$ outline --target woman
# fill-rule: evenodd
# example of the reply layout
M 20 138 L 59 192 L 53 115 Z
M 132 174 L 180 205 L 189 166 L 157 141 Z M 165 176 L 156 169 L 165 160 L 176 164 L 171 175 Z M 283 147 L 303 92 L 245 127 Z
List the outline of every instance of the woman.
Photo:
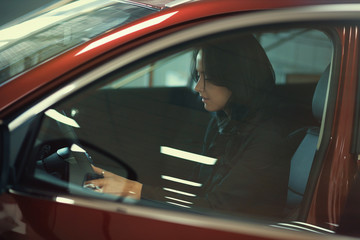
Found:
M 276 102 L 271 96 L 275 81 L 272 67 L 263 49 L 255 38 L 251 35 L 235 35 L 225 38 L 223 37 L 207 43 L 201 46 L 194 56 L 194 76 L 196 83 L 195 89 L 199 94 L 206 110 L 215 114 L 210 122 L 204 139 L 203 154 L 217 158 L 217 163 L 210 167 L 202 167 L 196 171 L 197 180 L 204 183 L 201 193 L 197 199 L 195 204 L 200 207 L 212 208 L 224 211 L 257 214 L 264 216 L 279 216 L 286 198 L 290 159 L 292 152 L 286 145 L 285 139 L 288 133 L 283 122 L 276 114 Z M 143 184 L 128 180 L 94 167 L 95 171 L 104 175 L 104 179 L 94 180 L 90 182 L 101 187 L 101 191 L 139 199 L 143 194 L 147 195 L 149 191 L 143 189 Z
M 203 154 L 219 159 L 214 167 L 201 166 L 198 181 L 206 183 L 198 200 L 198 205 L 229 211 L 256 214 L 263 216 L 280 216 L 286 199 L 290 160 L 294 147 L 288 146 L 287 139 L 290 128 L 287 122 L 282 120 L 277 110 L 278 103 L 271 94 L 275 84 L 273 69 L 262 47 L 252 35 L 245 35 L 241 36 L 232 36 L 227 39 L 222 38 L 203 46 L 196 56 L 196 84 L 195 89 L 199 94 L 206 110 L 215 113 L 209 125 L 205 136 Z

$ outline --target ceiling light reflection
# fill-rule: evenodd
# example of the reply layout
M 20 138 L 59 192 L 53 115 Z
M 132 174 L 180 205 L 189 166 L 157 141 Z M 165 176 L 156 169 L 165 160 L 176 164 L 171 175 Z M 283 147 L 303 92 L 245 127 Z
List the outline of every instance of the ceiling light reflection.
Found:
M 43 14 L 33 18 L 7 28 L 0 30 L 0 41 L 4 41 L 15 40 L 22 38 L 32 33 L 45 29 L 53 24 L 58 23 L 66 19 L 80 14 L 86 12 L 94 10 L 106 4 L 105 1 L 84 0 L 67 4 Z
M 167 202 L 167 203 L 178 206 L 186 208 L 190 208 L 192 207 L 188 206 L 176 203 L 168 201 Z
M 284 223 L 278 223 L 278 225 L 292 228 L 297 229 L 303 230 L 316 233 L 320 234 L 324 234 L 323 233 L 312 229 L 306 227 L 302 227 L 294 224 Z
M 310 227 L 321 230 L 327 232 L 331 233 L 335 233 L 334 231 L 321 227 L 311 224 L 303 222 L 297 221 L 292 221 L 293 223 L 298 224 L 299 224 Z
M 300 230 L 295 229 L 282 226 L 274 225 L 270 225 L 268 226 L 273 227 L 283 229 L 295 231 L 298 231 L 299 233 Z
M 86 151 L 78 145 L 76 144 L 72 144 L 70 150 L 73 152 L 78 152 L 85 153 Z
M 7 44 L 9 42 L 5 41 L 7 42 L 0 42 L 0 47 L 1 47 Z
M 197 187 L 201 187 L 203 185 L 200 183 L 190 181 L 177 178 L 164 175 L 161 175 L 161 178 L 165 180 L 171 181 L 183 184 Z
M 193 204 L 193 202 L 191 202 L 179 199 L 166 196 L 165 197 L 165 198 L 171 200 L 181 202 L 187 204 Z
M 197 196 L 194 194 L 185 192 L 173 189 L 167 188 L 162 188 L 166 191 L 167 191 L 183 195 L 193 197 Z
M 53 109 L 50 109 L 45 112 L 45 115 L 57 121 L 73 127 L 80 128 L 80 127 L 77 122 L 73 119 L 66 116 Z
M 198 154 L 188 152 L 165 146 L 161 146 L 160 148 L 160 152 L 167 155 L 183 159 L 190 161 L 196 162 L 208 165 L 213 165 L 216 163 L 217 159 L 215 158 L 205 156 Z
M 27 35 L 40 29 L 42 29 L 50 25 L 60 21 L 66 18 L 68 16 L 44 16 L 40 18 L 35 18 L 11 27 L 4 29 L 0 31 L 0 40 L 11 41 L 9 40 L 14 40 L 25 37 Z
M 61 203 L 69 204 L 73 204 L 76 202 L 72 199 L 71 199 L 63 197 L 56 197 L 55 201 Z
M 79 52 L 76 55 L 76 56 L 109 42 L 140 30 L 143 29 L 156 25 L 162 22 L 176 14 L 179 11 L 175 11 L 164 15 L 159 16 L 143 22 L 137 24 L 119 31 L 108 36 L 100 39 L 92 43 L 91 43 Z

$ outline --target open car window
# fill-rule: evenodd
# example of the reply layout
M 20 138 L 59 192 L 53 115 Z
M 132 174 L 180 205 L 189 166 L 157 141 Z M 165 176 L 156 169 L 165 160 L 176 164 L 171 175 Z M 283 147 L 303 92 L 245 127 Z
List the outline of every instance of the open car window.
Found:
M 325 30 L 308 28 L 272 29 L 260 32 L 234 32 L 212 36 L 168 49 L 103 76 L 94 84 L 78 92 L 45 111 L 32 151 L 28 178 L 39 182 L 38 187 L 50 192 L 59 191 L 65 193 L 78 194 L 115 199 L 132 198 L 131 192 L 122 196 L 116 191 L 106 193 L 105 187 L 87 183 L 94 179 L 105 179 L 108 173 L 142 184 L 139 202 L 151 201 L 165 207 L 171 206 L 204 214 L 224 214 L 228 216 L 239 216 L 248 215 L 273 219 L 285 219 L 292 215 L 301 205 L 314 155 L 306 166 L 293 165 L 291 161 L 309 130 L 319 131 L 322 121 L 313 114 L 313 97 L 317 84 L 332 61 L 334 47 Z M 267 56 L 273 69 L 263 70 L 277 81 L 263 87 L 254 83 L 259 75 L 248 72 L 249 68 L 262 72 L 264 62 L 258 62 L 255 53 L 250 51 L 235 62 L 232 55 L 207 68 L 210 83 L 223 87 L 218 81 L 224 77 L 234 84 L 227 88 L 231 91 L 231 114 L 219 109 L 212 112 L 210 95 L 206 95 L 201 88 L 209 89 L 209 83 L 200 84 L 202 77 L 198 65 L 199 52 L 204 51 L 204 66 L 210 66 L 213 52 L 217 53 L 219 44 L 227 41 L 234 42 L 237 38 L 241 40 L 230 53 L 219 48 L 221 53 L 230 55 L 249 46 L 241 46 L 243 38 L 256 41 Z M 221 72 L 224 76 L 212 70 L 222 65 Z M 94 171 L 94 166 L 106 172 L 104 176 L 98 171 Z M 296 178 L 299 168 L 304 173 L 301 178 Z M 311 146 L 316 148 L 319 138 L 315 138 Z M 242 77 L 250 79 L 247 86 L 243 81 Z M 238 74 L 242 71 L 248 71 L 247 75 Z M 327 82 L 323 90 L 327 93 Z M 245 94 L 250 94 L 246 101 Z

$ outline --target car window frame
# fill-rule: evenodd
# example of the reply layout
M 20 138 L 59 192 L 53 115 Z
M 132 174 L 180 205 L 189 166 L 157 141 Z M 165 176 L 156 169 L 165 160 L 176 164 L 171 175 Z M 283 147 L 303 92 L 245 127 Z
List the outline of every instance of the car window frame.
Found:
M 266 26 L 272 24 L 284 24 L 284 21 L 288 26 L 290 18 L 292 23 L 300 24 L 306 22 L 310 22 L 315 20 L 320 21 L 328 20 L 332 16 L 333 20 L 337 19 L 337 14 L 331 14 L 331 7 L 328 9 L 317 9 L 326 16 L 319 15 L 318 12 L 310 12 L 315 15 L 308 14 L 309 8 L 303 7 L 290 10 L 278 10 L 279 14 L 276 14 L 276 11 L 270 12 L 262 12 L 244 15 L 232 16 L 228 18 L 216 20 L 215 23 L 205 23 L 197 25 L 189 29 L 183 30 L 158 39 L 128 52 L 120 56 L 77 78 L 70 83 L 56 91 L 42 100 L 31 108 L 21 114 L 8 124 L 11 133 L 28 120 L 32 119 L 55 103 L 60 101 L 70 95 L 76 93 L 76 91 L 88 85 L 110 72 L 118 69 L 125 68 L 130 64 L 145 56 L 149 56 L 154 53 L 171 46 L 187 41 L 198 38 L 200 36 L 206 36 L 214 32 L 219 32 L 237 28 L 238 29 L 255 28 L 261 26 Z M 303 11 L 307 12 L 309 17 L 305 22 L 303 19 Z M 332 123 L 329 120 L 324 128 L 331 128 Z M 339 67 L 337 62 L 333 67 L 333 71 Z M 355 15 L 350 14 L 346 18 L 355 18 Z M 327 117 L 331 116 L 329 111 L 327 111 Z M 237 19 L 240 23 L 233 24 Z M 217 24 L 217 28 L 213 29 L 215 24 Z M 188 33 L 194 33 L 194 36 Z M 356 19 L 360 19 L 357 15 Z M 333 90 L 331 94 L 335 94 Z M 354 11 L 355 14 L 359 11 Z M 312 15 L 314 19 L 310 18 Z M 299 9 L 303 10 L 298 12 Z M 330 88 L 334 89 L 334 86 Z M 322 145 L 328 145 L 326 143 Z

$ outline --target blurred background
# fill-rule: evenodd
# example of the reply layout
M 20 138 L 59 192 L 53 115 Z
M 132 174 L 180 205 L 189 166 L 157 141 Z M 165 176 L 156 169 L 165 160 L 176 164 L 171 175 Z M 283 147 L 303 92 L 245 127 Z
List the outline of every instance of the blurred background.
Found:
M 16 21 L 20 21 L 15 19 L 21 18 L 25 16 L 28 16 L 35 13 L 34 11 L 40 8 L 53 8 L 63 4 L 72 1 L 70 0 L 0 0 L 0 29 L 4 25 Z

